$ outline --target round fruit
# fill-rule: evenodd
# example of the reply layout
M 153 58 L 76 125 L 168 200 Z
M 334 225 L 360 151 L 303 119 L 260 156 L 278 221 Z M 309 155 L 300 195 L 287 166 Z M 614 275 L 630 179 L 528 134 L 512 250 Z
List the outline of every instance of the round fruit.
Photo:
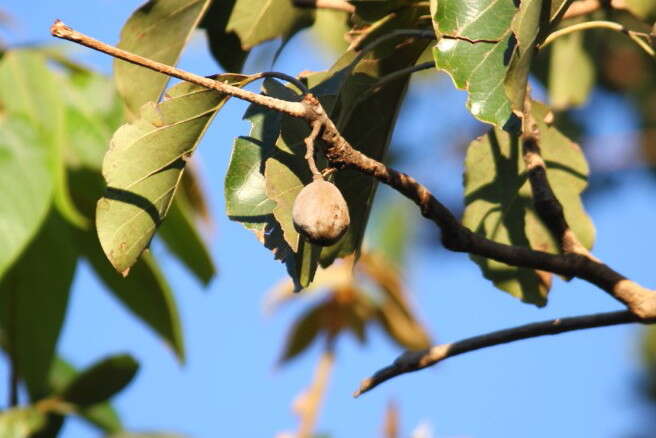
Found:
M 350 222 L 348 207 L 339 189 L 333 184 L 322 179 L 316 179 L 301 190 L 294 201 L 292 212 L 293 223 L 297 231 L 307 237 L 310 242 L 322 246 L 328 246 L 336 243 L 346 231 Z

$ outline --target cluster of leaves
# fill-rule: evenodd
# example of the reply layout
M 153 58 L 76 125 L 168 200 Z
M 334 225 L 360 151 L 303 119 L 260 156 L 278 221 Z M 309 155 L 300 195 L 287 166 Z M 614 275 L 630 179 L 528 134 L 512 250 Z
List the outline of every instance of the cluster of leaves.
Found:
M 18 379 L 24 383 L 33 405 L 4 413 L 0 418 L 0 430 L 19 430 L 25 422 L 32 425 L 22 433 L 6 432 L 13 437 L 28 436 L 28 431 L 43 427 L 50 436 L 60 427 L 66 414 L 78 414 L 110 434 L 122 430 L 121 421 L 106 401 L 130 382 L 138 367 L 134 359 L 124 355 L 113 356 L 83 371 L 77 371 L 56 353 L 56 346 L 65 317 L 73 278 L 82 259 L 91 267 L 110 293 L 168 344 L 180 360 L 184 360 L 184 347 L 178 312 L 171 290 L 154 257 L 147 254 L 135 265 L 129 278 L 122 279 L 103 256 L 96 234 L 94 204 L 104 191 L 104 184 L 100 169 L 109 138 L 122 121 L 122 106 L 110 80 L 68 60 L 62 53 L 41 48 L 7 50 L 0 61 L 0 139 L 2 203 L 0 214 L 2 221 L 0 268 L 0 322 L 2 346 Z M 202 210 L 193 208 L 190 198 L 201 204 L 193 174 L 188 174 L 182 191 L 161 234 L 163 240 L 202 282 L 208 282 L 215 272 L 207 249 L 196 229 L 195 218 Z
M 101 363 L 78 376 L 56 356 L 56 344 L 64 317 L 72 280 L 79 258 L 85 259 L 120 301 L 155 331 L 183 359 L 184 351 L 177 311 L 169 289 L 152 256 L 145 252 L 157 232 L 173 253 L 205 284 L 216 272 L 194 222 L 207 215 L 194 174 L 185 168 L 211 122 L 228 98 L 221 93 L 182 82 L 168 89 L 166 76 L 120 61 L 115 62 L 115 81 L 123 107 L 106 81 L 55 53 L 42 50 L 6 51 L 0 63 L 0 187 L 12 187 L 0 193 L 1 242 L 5 250 L 0 256 L 0 318 L 3 347 L 29 393 L 32 407 L 4 413 L 0 421 L 26 435 L 38 429 L 58 428 L 65 413 L 76 412 L 111 433 L 120 429 L 120 423 L 105 401 L 129 381 L 137 367 L 132 359 L 122 356 Z M 334 12 L 328 32 L 339 35 L 349 28 L 347 48 L 328 70 L 299 75 L 349 142 L 371 158 L 384 160 L 410 76 L 397 74 L 429 57 L 468 95 L 467 107 L 473 116 L 490 125 L 488 133 L 470 143 L 465 161 L 465 225 L 493 240 L 554 253 L 560 249 L 534 210 L 520 143 L 520 119 L 528 117 L 526 102 L 532 102 L 530 116 L 537 121 L 548 177 L 575 235 L 589 249 L 595 232 L 579 198 L 587 183 L 588 168 L 581 150 L 558 129 L 559 121 L 567 119 L 567 110 L 585 101 L 597 76 L 613 81 L 608 66 L 595 63 L 580 33 L 559 38 L 545 50 L 536 49 L 553 30 L 581 19 L 562 20 L 571 0 L 397 0 L 381 1 L 351 0 L 355 13 Z M 361 247 L 376 190 L 375 180 L 351 170 L 340 170 L 330 177 L 348 202 L 352 226 L 339 242 L 325 249 L 311 244 L 296 232 L 291 221 L 292 202 L 310 178 L 303 141 L 310 131 L 305 122 L 253 104 L 244 115 L 251 123 L 251 133 L 235 140 L 226 176 L 225 193 L 228 217 L 245 225 L 286 266 L 292 282 L 284 288 L 285 296 L 304 288 L 329 289 L 329 293 L 302 317 L 291 332 L 283 357 L 285 361 L 299 354 L 323 332 L 329 340 L 349 329 L 362 341 L 367 323 L 377 321 L 399 345 L 411 349 L 426 347 L 429 338 L 412 315 L 390 261 Z M 295 8 L 289 0 L 150 0 L 133 14 L 122 29 L 120 48 L 173 66 L 196 29 L 206 32 L 212 55 L 228 73 L 212 77 L 242 88 L 258 78 L 254 75 L 239 74 L 251 49 L 269 39 L 282 39 L 281 49 L 299 29 L 322 24 L 317 11 Z M 544 306 L 552 280 L 549 274 L 474 257 L 485 276 L 499 288 L 527 302 Z M 613 18 L 642 31 L 656 10 L 652 0 L 626 0 L 626 9 Z M 633 90 L 648 126 L 653 125 L 653 76 L 643 73 L 643 87 Z M 264 82 L 263 94 L 295 102 L 301 95 L 274 79 Z M 547 86 L 551 108 L 531 100 L 528 84 L 531 72 Z M 93 388 L 98 379 L 84 376 L 115 369 L 118 383 L 111 388 Z M 434 31 L 438 43 L 417 36 L 416 31 Z M 599 44 L 596 49 L 612 51 L 612 44 Z M 93 395 L 77 397 L 81 387 Z M 91 413 L 103 409 L 104 421 Z M 65 368 L 68 377 L 54 376 Z

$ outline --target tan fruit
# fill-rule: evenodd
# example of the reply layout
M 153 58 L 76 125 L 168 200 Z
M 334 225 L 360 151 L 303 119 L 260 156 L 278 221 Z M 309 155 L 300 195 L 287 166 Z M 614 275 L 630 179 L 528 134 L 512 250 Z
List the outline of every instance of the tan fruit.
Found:
M 328 246 L 336 243 L 346 231 L 350 222 L 348 207 L 340 191 L 334 184 L 320 179 L 316 179 L 301 190 L 294 201 L 292 212 L 293 223 L 297 231 L 307 237 L 310 242 L 322 246 Z

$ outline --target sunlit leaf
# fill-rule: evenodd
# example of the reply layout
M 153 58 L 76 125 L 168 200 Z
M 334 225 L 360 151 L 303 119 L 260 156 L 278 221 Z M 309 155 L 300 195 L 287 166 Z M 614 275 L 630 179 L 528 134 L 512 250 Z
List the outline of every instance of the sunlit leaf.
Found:
M 193 152 L 215 114 L 229 97 L 221 93 L 188 83 L 181 83 L 168 90 L 166 100 L 158 104 L 148 103 L 142 108 L 140 117 L 131 124 L 124 125 L 115 133 L 103 164 L 103 173 L 108 186 L 106 194 L 99 200 L 96 215 L 96 224 L 103 249 L 115 269 L 125 275 L 150 242 L 157 228 L 166 215 L 174 196 L 187 160 Z M 222 75 L 215 78 L 242 87 L 254 78 L 241 75 Z
M 86 226 L 86 220 L 75 208 L 71 200 L 65 169 L 65 158 L 67 134 L 65 103 L 61 91 L 65 79 L 55 74 L 47 65 L 45 55 L 37 50 L 13 50 L 3 57 L 0 67 L 0 105 L 8 114 L 21 116 L 28 120 L 32 129 L 39 133 L 41 142 L 46 146 L 48 153 L 48 161 L 54 184 L 53 199 L 60 212 L 66 219 L 79 226 Z
M 0 438 L 29 438 L 32 434 L 41 430 L 46 422 L 46 415 L 35 408 L 31 407 L 25 407 L 7 410 L 0 413 Z
M 168 65 L 175 65 L 185 45 L 209 6 L 212 0 L 150 0 L 135 11 L 123 27 L 118 47 Z M 115 80 L 119 91 L 125 102 L 130 120 L 140 117 L 140 108 L 147 102 L 158 102 L 170 77 L 121 60 L 115 60 L 114 64 Z
M 37 400 L 49 393 L 48 373 L 54 359 L 55 349 L 64 320 L 71 286 L 78 256 L 72 244 L 71 227 L 53 210 L 36 236 L 14 266 L 7 272 L 0 283 L 0 321 L 6 334 L 7 350 L 19 375 L 25 382 L 32 400 Z
M 236 33 L 240 40 L 242 49 L 247 50 L 267 40 L 280 37 L 288 38 L 302 28 L 313 23 L 313 12 L 308 9 L 295 8 L 290 0 L 236 0 L 225 31 Z
M 557 246 L 553 238 L 534 211 L 531 196 L 531 191 L 522 157 L 521 145 L 518 138 L 500 129 L 492 129 L 489 133 L 470 144 L 465 161 L 465 208 L 463 225 L 496 241 L 551 252 L 557 252 Z M 574 232 L 583 245 L 590 249 L 594 239 L 594 228 L 582 205 L 580 195 L 587 185 L 588 166 L 580 148 L 553 127 L 548 127 L 543 121 L 548 111 L 543 105 L 533 103 L 533 114 L 539 126 L 541 151 L 547 166 L 547 175 L 552 188 L 563 206 L 566 219 Z M 472 257 L 481 268 L 485 277 L 493 281 L 497 287 L 529 303 L 544 305 L 551 281 L 550 275 L 524 268 L 513 267 L 488 259 Z
M 66 401 L 73 404 L 84 407 L 103 402 L 110 398 L 125 388 L 132 380 L 138 371 L 139 365 L 130 355 L 118 355 L 111 356 L 96 363 L 79 374 L 62 390 L 61 397 Z
M 505 125 L 511 115 L 511 105 L 505 91 L 504 83 L 516 41 L 511 29 L 511 24 L 517 10 L 515 0 L 431 0 L 431 7 L 435 30 L 439 40 L 434 50 L 436 66 L 449 74 L 457 87 L 468 91 L 467 108 L 477 119 L 500 126 Z
M 117 413 L 108 402 L 103 402 L 84 408 L 78 409 L 76 413 L 103 431 L 108 433 L 121 431 L 122 427 L 120 420 Z M 56 358 L 51 368 L 49 378 L 51 388 L 55 393 L 60 393 L 77 377 L 79 373 L 71 364 L 60 358 Z

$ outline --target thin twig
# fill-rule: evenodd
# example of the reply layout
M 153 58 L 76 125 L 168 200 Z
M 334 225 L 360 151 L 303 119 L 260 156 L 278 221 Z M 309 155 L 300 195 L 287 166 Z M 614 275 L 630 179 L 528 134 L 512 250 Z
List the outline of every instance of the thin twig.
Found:
M 314 143 L 322 127 L 320 123 L 316 122 L 312 122 L 312 130 L 309 136 L 305 138 L 306 151 L 305 158 L 308 163 L 308 165 L 313 176 L 313 180 L 323 179 L 322 173 L 317 168 L 314 156 Z
M 578 23 L 555 31 L 548 35 L 544 42 L 539 46 L 541 50 L 558 38 L 571 33 L 588 29 L 599 28 L 612 30 L 626 34 L 631 39 L 646 53 L 651 57 L 656 57 L 656 51 L 645 41 L 640 37 L 644 35 L 639 32 L 629 30 L 626 27 L 619 23 L 608 21 L 588 21 L 586 22 Z
M 294 6 L 306 8 L 327 9 L 337 10 L 346 12 L 351 13 L 355 12 L 355 7 L 351 4 L 343 0 L 294 0 Z
M 301 102 L 289 102 L 260 95 L 179 70 L 112 47 L 92 39 L 56 22 L 53 28 L 53 34 L 167 74 L 255 103 L 307 120 L 313 127 L 315 122 L 321 125 L 320 138 L 326 142 L 324 153 L 333 167 L 348 167 L 373 177 L 395 189 L 418 205 L 423 216 L 431 220 L 441 229 L 443 246 L 453 251 L 468 253 L 488 258 L 515 266 L 547 271 L 570 277 L 578 277 L 596 285 L 627 306 L 633 313 L 643 318 L 656 316 L 656 292 L 645 288 L 621 275 L 605 265 L 578 254 L 554 254 L 495 242 L 464 227 L 448 209 L 434 197 L 428 189 L 413 178 L 388 167 L 356 150 L 342 136 L 317 99 L 311 94 L 305 95 Z
M 102 52 L 131 63 L 142 66 L 155 71 L 212 89 L 219 91 L 225 94 L 264 106 L 268 108 L 288 114 L 295 117 L 304 117 L 306 109 L 303 104 L 296 102 L 290 102 L 250 92 L 234 86 L 181 70 L 171 66 L 148 59 L 109 45 L 74 30 L 57 19 L 51 27 L 51 32 L 53 36 L 71 41 Z
M 362 381 L 359 389 L 354 394 L 355 398 L 372 389 L 376 386 L 398 375 L 419 370 L 438 363 L 448 358 L 479 349 L 531 338 L 548 335 L 554 335 L 570 331 L 638 322 L 645 324 L 650 324 L 656 322 L 656 318 L 641 319 L 629 311 L 618 311 L 551 320 L 528 324 L 464 339 L 454 343 L 437 345 L 419 352 L 407 352 L 399 357 L 389 366 L 378 371 L 372 376 Z

